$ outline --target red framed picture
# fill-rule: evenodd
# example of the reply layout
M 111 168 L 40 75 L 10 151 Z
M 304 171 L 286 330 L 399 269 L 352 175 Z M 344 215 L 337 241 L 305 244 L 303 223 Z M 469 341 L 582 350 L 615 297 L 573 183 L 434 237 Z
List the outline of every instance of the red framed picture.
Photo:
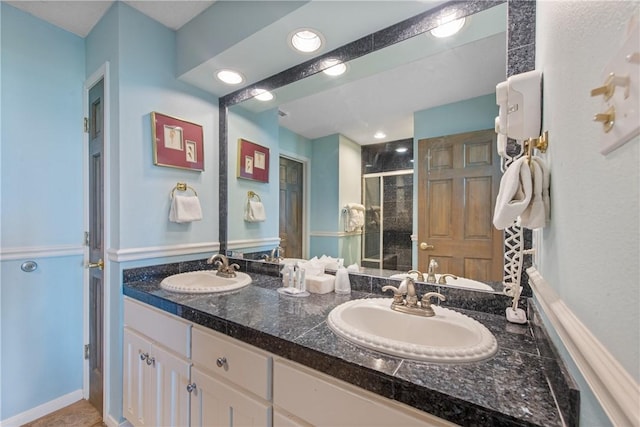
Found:
M 254 180 L 267 183 L 269 182 L 269 148 L 265 147 L 243 139 L 239 139 L 238 144 L 238 154 L 237 177 Z
M 179 168 L 200 171 L 204 171 L 204 160 L 203 129 L 200 125 L 156 112 L 152 112 L 151 117 L 154 165 Z

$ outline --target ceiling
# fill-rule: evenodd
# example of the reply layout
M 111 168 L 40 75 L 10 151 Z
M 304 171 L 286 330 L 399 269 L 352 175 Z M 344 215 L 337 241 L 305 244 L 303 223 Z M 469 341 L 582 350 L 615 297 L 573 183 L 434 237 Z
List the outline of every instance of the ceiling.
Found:
M 331 1 L 290 1 L 284 2 L 225 0 L 213 1 L 115 0 L 123 2 L 171 29 L 178 31 L 178 44 L 181 35 L 199 28 L 207 28 L 209 40 L 203 35 L 200 46 L 192 45 L 190 50 L 202 55 L 178 73 L 177 78 L 220 97 L 237 89 L 218 82 L 212 75 L 221 68 L 235 68 L 246 76 L 245 84 L 252 84 L 314 57 L 294 52 L 286 43 L 286 35 L 298 28 L 307 26 L 321 31 L 326 43 L 316 55 L 323 54 L 352 41 L 442 4 L 443 0 Z M 412 137 L 414 111 L 430 107 L 492 92 L 497 81 L 504 80 L 504 27 L 502 37 L 495 37 L 484 42 L 502 55 L 488 57 L 475 45 L 460 46 L 447 52 L 432 52 L 432 61 L 414 57 L 411 61 L 415 67 L 401 66 L 373 75 L 376 66 L 361 60 L 370 75 L 356 73 L 357 59 L 350 64 L 351 77 L 343 78 L 341 83 L 317 89 L 313 94 L 305 93 L 303 85 L 291 85 L 276 92 L 276 101 L 258 108 L 280 108 L 288 114 L 280 120 L 282 125 L 310 139 L 339 132 L 361 144 L 388 141 Z M 85 38 L 115 1 L 3 1 L 79 36 Z M 382 126 L 389 137 L 380 141 L 371 139 L 374 130 Z M 441 84 L 427 73 L 458 78 L 449 84 Z M 490 71 L 473 73 L 478 64 L 491 64 Z M 235 9 L 237 14 L 230 19 L 223 14 Z M 336 104 L 334 95 L 350 101 Z M 278 3 L 286 4 L 283 11 L 278 16 Z M 394 98 L 393 93 L 403 93 L 402 99 Z M 441 65 L 434 69 L 433 60 Z M 413 50 L 430 49 L 419 46 Z

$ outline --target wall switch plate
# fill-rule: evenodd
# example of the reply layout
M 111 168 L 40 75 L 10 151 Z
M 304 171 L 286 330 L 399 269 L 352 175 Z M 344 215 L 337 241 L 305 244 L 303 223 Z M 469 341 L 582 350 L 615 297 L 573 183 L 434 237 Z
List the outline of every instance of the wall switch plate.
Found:
M 640 76 L 640 61 L 636 60 L 640 52 L 640 34 L 638 20 L 631 20 L 626 40 L 604 68 L 601 77 L 601 82 L 607 86 L 605 82 L 615 79 L 618 83 L 611 83 L 612 94 L 607 93 L 606 88 L 602 97 L 601 114 L 614 114 L 610 122 L 602 124 L 601 148 L 600 152 L 604 155 L 618 148 L 640 134 L 640 88 L 639 84 Z M 619 82 L 626 79 L 626 84 Z M 608 126 L 610 130 L 605 131 Z

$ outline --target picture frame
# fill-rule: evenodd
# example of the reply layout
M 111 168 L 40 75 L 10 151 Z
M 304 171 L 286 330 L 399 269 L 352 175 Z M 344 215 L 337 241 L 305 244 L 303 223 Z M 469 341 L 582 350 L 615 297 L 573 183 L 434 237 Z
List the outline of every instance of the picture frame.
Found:
M 204 158 L 203 129 L 201 125 L 181 119 L 156 112 L 151 112 L 151 119 L 153 150 L 153 157 L 154 165 L 178 168 L 196 171 L 204 171 Z
M 269 148 L 241 138 L 238 141 L 238 150 L 237 177 L 267 183 L 269 182 Z

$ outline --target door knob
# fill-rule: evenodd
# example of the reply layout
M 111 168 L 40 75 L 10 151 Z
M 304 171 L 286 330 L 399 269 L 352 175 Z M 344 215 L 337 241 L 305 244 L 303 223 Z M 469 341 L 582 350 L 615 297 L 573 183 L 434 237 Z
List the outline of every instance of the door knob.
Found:
M 436 248 L 434 246 L 429 244 L 425 242 L 421 242 L 419 245 L 420 250 L 432 250 Z
M 100 259 L 95 263 L 91 263 L 91 262 L 86 265 L 87 268 L 98 268 L 101 270 L 103 270 L 104 266 L 104 261 L 101 259 Z

